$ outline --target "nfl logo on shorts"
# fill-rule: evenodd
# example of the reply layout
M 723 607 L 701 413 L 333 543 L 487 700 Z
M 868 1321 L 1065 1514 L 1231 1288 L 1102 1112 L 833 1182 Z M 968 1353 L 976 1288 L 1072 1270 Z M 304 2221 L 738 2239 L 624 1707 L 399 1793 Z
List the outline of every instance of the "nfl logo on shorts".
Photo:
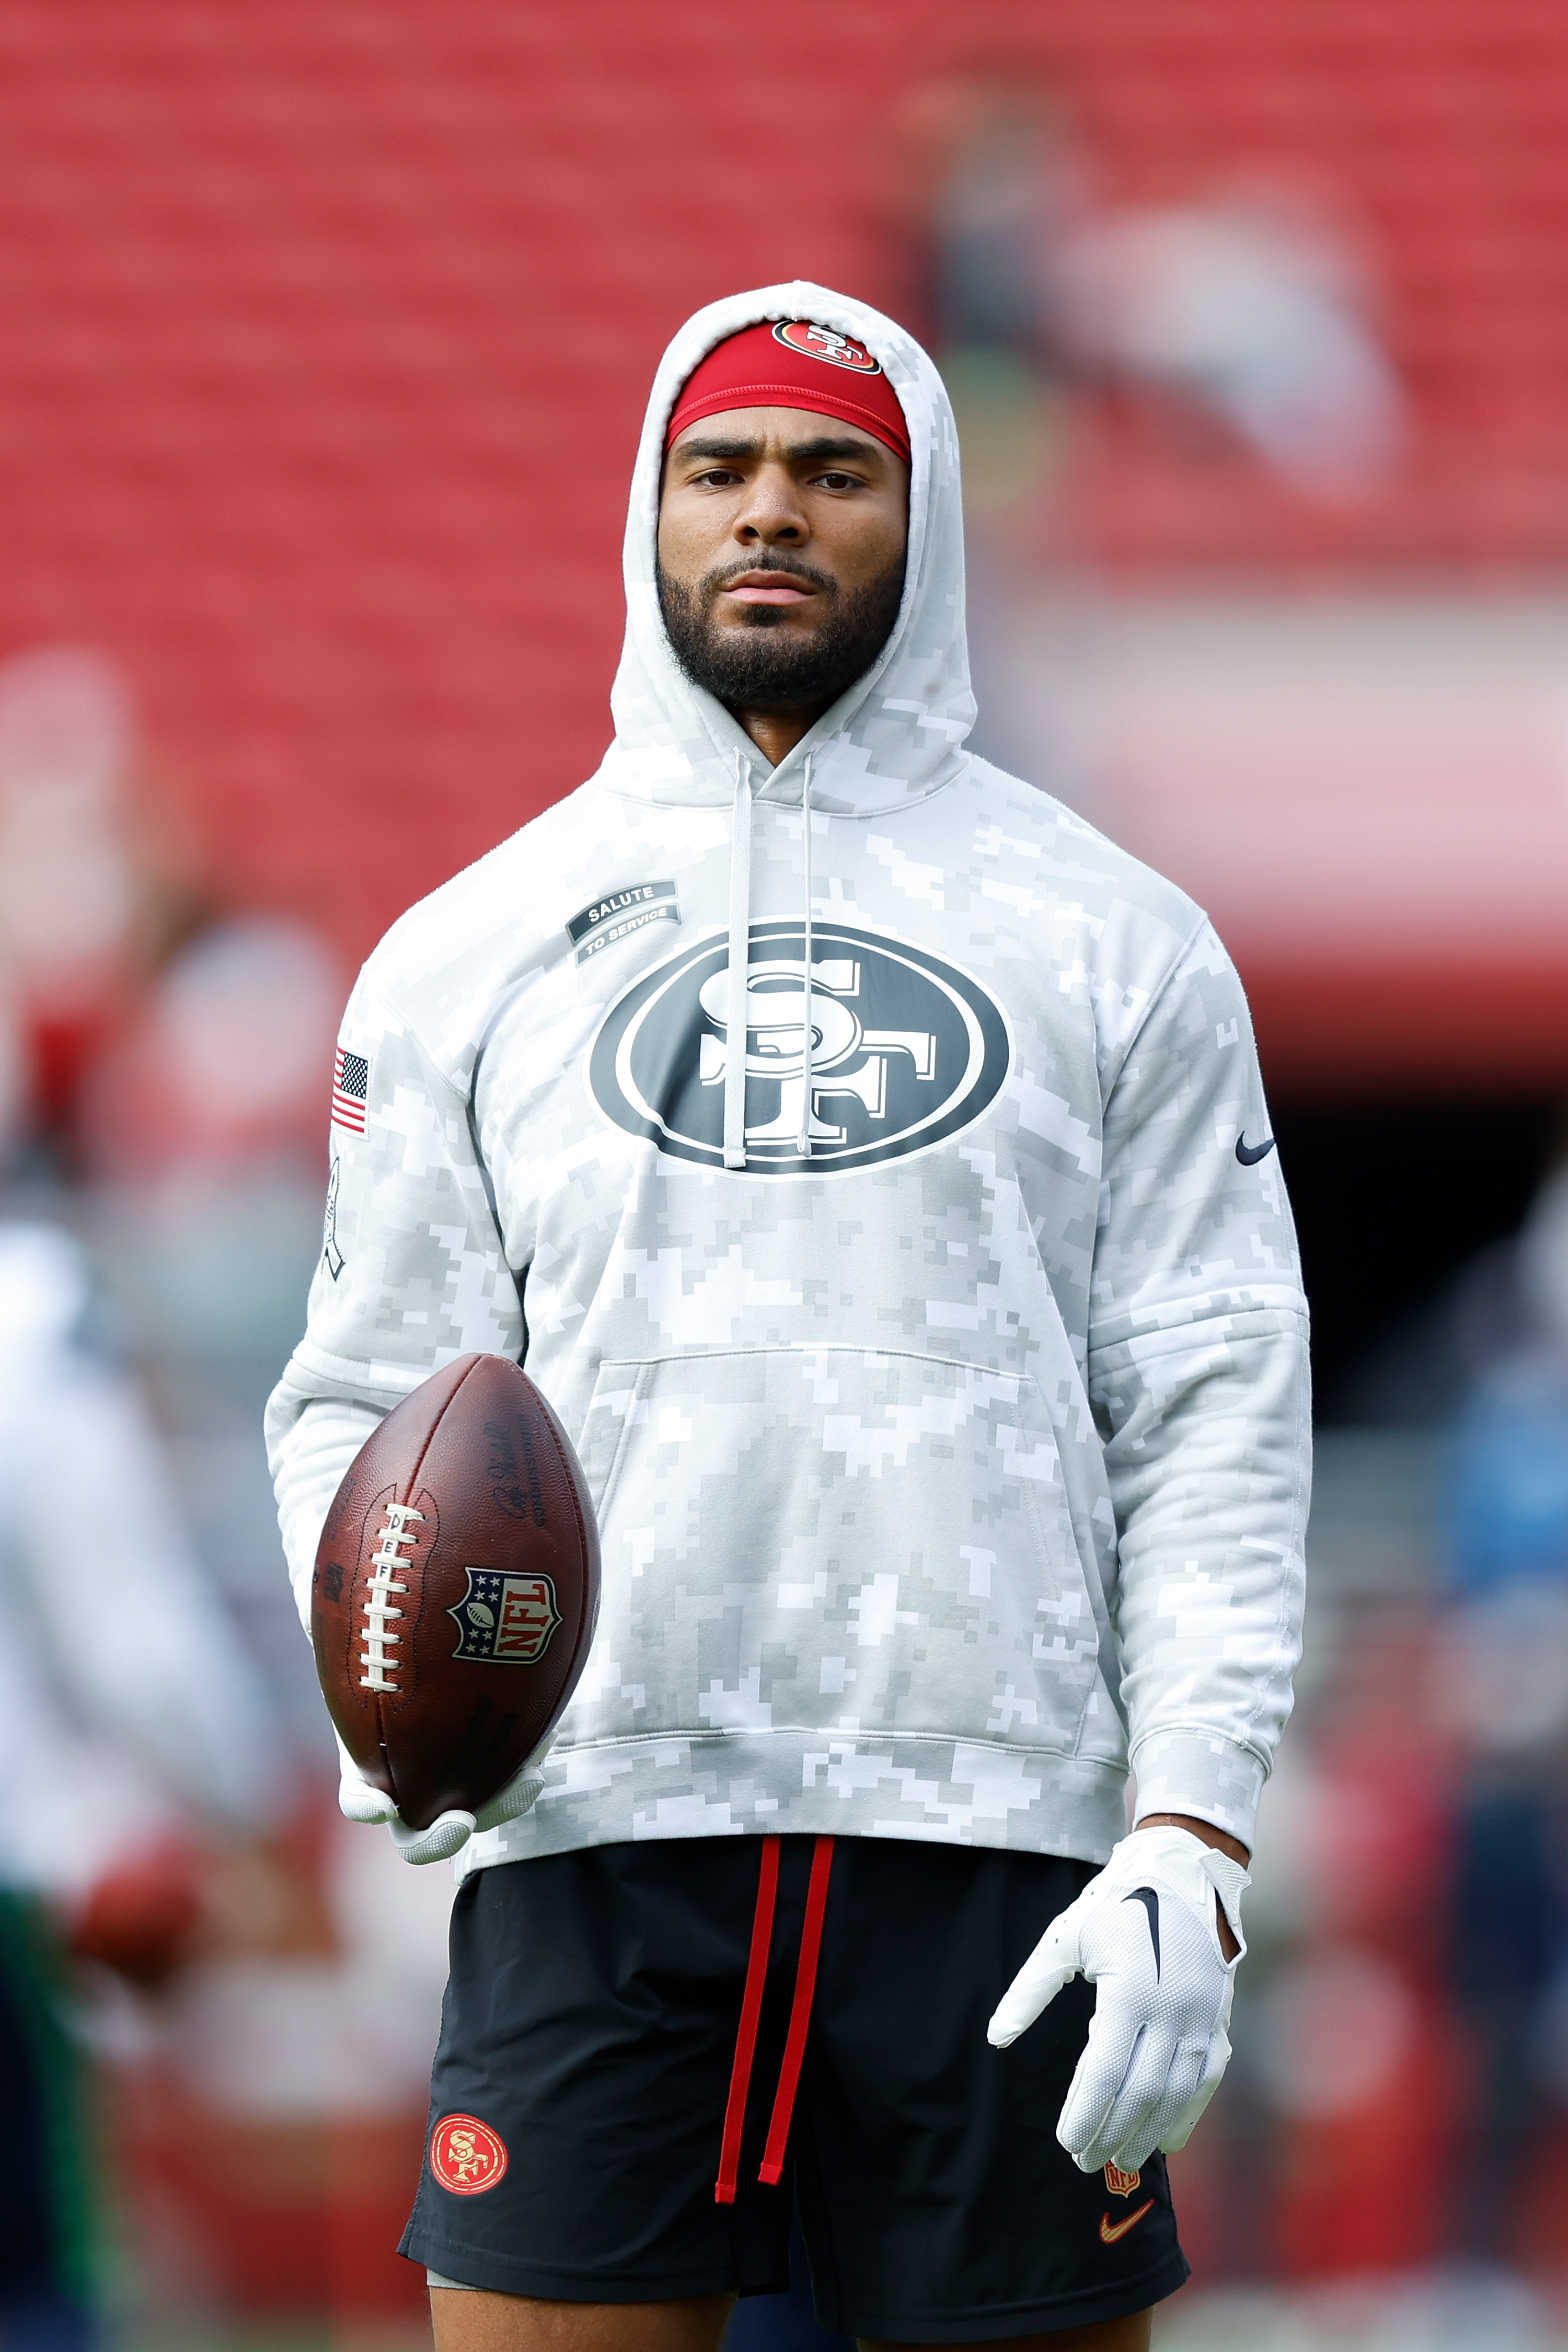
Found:
M 557 1626 L 562 1622 L 552 1580 L 547 1574 L 520 1575 L 468 1567 L 468 1597 L 447 1611 L 458 1625 L 460 1637 L 453 1656 L 482 1663 L 532 1664 L 542 1656 Z

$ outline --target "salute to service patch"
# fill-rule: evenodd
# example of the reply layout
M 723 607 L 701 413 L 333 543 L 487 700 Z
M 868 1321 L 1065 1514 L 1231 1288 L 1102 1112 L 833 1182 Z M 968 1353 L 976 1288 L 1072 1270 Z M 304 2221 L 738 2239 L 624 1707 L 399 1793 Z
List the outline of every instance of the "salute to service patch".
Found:
M 575 961 L 580 965 L 617 941 L 659 921 L 680 921 L 676 886 L 670 879 L 640 884 L 611 892 L 576 913 L 564 927 L 576 950 Z

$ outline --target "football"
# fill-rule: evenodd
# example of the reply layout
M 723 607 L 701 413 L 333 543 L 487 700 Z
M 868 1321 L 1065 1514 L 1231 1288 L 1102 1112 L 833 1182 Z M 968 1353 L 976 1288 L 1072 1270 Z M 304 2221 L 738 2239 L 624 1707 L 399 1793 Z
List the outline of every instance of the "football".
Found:
M 423 1830 L 449 1808 L 474 1812 L 514 1774 L 553 1727 L 576 1685 L 593 1637 L 600 1587 L 598 1540 L 584 1476 L 565 1433 L 538 1388 L 511 1360 L 470 1352 L 431 1377 L 389 1413 L 357 1454 L 330 1508 L 317 1553 L 312 1591 L 312 1636 L 319 1676 L 331 1719 L 360 1772 L 395 1802 L 408 1826 Z

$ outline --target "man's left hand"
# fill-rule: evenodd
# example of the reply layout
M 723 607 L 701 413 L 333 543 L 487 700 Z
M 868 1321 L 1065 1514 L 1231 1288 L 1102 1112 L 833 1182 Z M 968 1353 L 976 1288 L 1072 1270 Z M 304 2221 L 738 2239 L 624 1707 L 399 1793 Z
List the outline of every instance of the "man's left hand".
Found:
M 1057 2126 L 1058 2138 L 1086 2173 L 1109 2162 L 1137 2171 L 1156 2147 L 1169 2152 L 1184 2147 L 1223 2074 L 1231 2052 L 1227 2035 L 1236 1967 L 1244 1951 L 1238 1902 L 1250 1879 L 1241 1864 L 1193 1831 L 1173 1826 L 1141 1826 L 1117 1846 L 1106 1866 L 1051 1925 L 1003 1997 L 987 2030 L 992 2044 L 1005 2048 L 1027 2028 L 1073 1976 L 1080 1972 L 1098 1988 L 1095 2015 Z

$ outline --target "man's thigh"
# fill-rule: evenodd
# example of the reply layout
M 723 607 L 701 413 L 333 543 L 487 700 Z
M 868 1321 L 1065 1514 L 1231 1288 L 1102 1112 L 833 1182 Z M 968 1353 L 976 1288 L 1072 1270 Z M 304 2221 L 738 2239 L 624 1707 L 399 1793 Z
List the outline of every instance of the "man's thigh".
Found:
M 437 2352 L 718 2352 L 731 2307 L 729 2297 L 692 2298 L 676 2302 L 631 2305 L 581 2305 L 432 2288 L 431 2302 Z M 1152 2314 L 1144 2312 L 1121 2319 L 1012 2340 L 1010 2352 L 1149 2352 Z M 862 2339 L 861 2352 L 915 2352 L 883 2340 Z M 980 2352 L 980 2347 L 954 2347 L 952 2352 Z
M 1152 2311 L 1145 2311 L 1122 2318 L 979 2346 L 952 2346 L 946 2352 L 1150 2352 Z M 858 2352 L 917 2352 L 917 2348 L 880 2339 L 862 2338 Z
M 433 2287 L 430 2295 L 436 2352 L 718 2352 L 733 2299 L 721 2295 L 631 2305 L 571 2303 Z

